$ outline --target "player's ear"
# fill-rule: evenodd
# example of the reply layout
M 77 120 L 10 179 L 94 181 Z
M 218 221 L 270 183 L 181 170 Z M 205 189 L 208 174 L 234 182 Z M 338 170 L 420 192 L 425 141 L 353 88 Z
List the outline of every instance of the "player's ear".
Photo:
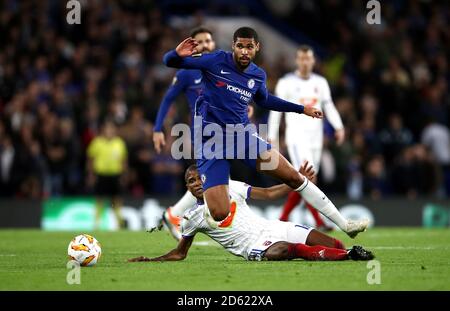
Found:
M 258 52 L 260 48 L 260 44 L 261 43 L 257 42 L 255 47 L 255 51 Z

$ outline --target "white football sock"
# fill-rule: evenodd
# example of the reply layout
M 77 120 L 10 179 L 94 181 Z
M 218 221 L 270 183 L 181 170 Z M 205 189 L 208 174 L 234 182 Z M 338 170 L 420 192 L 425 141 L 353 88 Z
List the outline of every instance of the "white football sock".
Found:
M 319 188 L 315 184 L 311 182 L 304 176 L 305 182 L 297 189 L 295 191 L 299 192 L 305 200 L 309 203 L 316 209 L 332 221 L 342 230 L 345 232 L 347 231 L 347 221 L 340 213 L 335 206 Z
M 197 199 L 190 193 L 192 192 L 187 191 L 183 196 L 176 204 L 171 207 L 171 215 L 179 217 L 183 217 L 184 214 L 186 210 L 196 205 Z

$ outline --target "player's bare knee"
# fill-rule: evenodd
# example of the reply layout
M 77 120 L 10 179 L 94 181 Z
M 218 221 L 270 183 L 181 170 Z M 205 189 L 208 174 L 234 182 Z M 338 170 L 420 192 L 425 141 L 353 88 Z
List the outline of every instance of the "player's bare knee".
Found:
M 265 257 L 269 260 L 272 261 L 281 260 L 285 260 L 289 259 L 289 253 L 288 249 L 289 247 L 289 243 L 287 242 L 277 242 L 267 249 L 265 253 Z
M 210 210 L 210 213 L 212 217 L 215 221 L 221 221 L 225 219 L 228 215 L 229 214 L 229 210 L 225 209 L 213 209 L 215 210 Z

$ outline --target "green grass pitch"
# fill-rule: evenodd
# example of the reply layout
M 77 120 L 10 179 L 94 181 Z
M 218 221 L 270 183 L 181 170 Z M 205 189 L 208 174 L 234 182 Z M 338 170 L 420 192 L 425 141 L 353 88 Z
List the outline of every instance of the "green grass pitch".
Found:
M 161 255 L 175 246 L 175 242 L 166 231 L 153 233 L 120 231 L 121 232 L 44 232 L 37 230 L 0 230 L 0 290 L 450 290 L 450 229 L 392 228 L 377 228 L 371 229 L 352 240 L 340 232 L 332 233 L 343 241 L 347 247 L 356 244 L 360 244 L 374 252 L 380 264 L 381 284 L 368 285 L 367 276 L 372 270 L 367 268 L 367 262 L 346 261 L 342 262 L 308 262 L 300 260 L 280 262 L 248 262 L 227 252 L 204 235 L 197 236 L 186 260 L 179 262 L 128 263 L 125 259 L 141 255 L 152 256 Z M 91 233 L 101 242 L 103 253 L 100 262 L 95 266 L 81 268 L 81 285 L 67 285 L 66 278 L 67 246 L 72 238 L 79 233 Z

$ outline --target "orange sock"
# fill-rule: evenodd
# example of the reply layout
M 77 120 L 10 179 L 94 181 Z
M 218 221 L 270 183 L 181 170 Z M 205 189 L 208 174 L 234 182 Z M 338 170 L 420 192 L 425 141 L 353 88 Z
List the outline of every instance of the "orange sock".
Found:
M 180 218 L 172 214 L 171 209 L 171 207 L 170 206 L 167 210 L 167 213 L 169 217 L 168 217 L 170 222 L 174 225 L 178 227 L 180 226 L 181 220 Z

